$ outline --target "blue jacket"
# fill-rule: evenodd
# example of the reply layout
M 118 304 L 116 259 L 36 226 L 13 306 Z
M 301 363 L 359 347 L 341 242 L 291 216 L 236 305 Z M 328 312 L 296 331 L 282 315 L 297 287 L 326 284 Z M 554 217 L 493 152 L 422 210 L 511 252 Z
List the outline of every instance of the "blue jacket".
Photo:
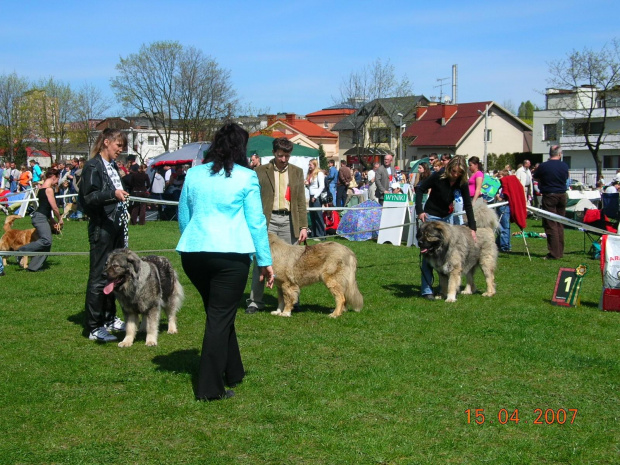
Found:
M 230 177 L 226 177 L 224 170 L 213 176 L 210 171 L 212 163 L 192 167 L 187 173 L 179 201 L 178 214 L 181 237 L 176 249 L 179 252 L 211 252 L 256 254 L 258 266 L 267 266 L 272 264 L 268 240 L 267 226 L 261 203 L 260 187 L 256 173 L 250 169 L 235 164 Z
M 338 170 L 334 167 L 336 166 L 332 166 L 329 170 L 326 181 L 327 186 L 336 186 L 336 185 L 338 178 Z

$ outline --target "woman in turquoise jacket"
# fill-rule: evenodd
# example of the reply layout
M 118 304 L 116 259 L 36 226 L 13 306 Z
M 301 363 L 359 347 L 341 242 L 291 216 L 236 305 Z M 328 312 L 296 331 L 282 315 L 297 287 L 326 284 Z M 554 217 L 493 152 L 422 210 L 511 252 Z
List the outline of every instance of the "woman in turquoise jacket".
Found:
M 215 400 L 234 396 L 233 390 L 226 390 L 225 386 L 233 387 L 241 382 L 245 375 L 236 335 L 234 322 L 238 306 L 246 285 L 252 255 L 256 255 L 262 278 L 266 280 L 268 287 L 272 287 L 274 280 L 266 222 L 262 208 L 258 178 L 248 166 L 246 151 L 248 133 L 238 125 L 230 123 L 218 130 L 205 158 L 205 164 L 191 168 L 187 173 L 179 202 L 179 225 L 182 234 L 176 250 L 180 252 L 183 269 L 202 297 L 207 318 L 200 362 L 196 399 L 201 400 Z

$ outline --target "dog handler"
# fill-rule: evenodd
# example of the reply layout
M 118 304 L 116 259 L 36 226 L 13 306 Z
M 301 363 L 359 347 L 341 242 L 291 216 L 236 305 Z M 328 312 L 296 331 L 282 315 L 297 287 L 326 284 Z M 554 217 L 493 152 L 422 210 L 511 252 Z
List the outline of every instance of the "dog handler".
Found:
M 205 157 L 205 164 L 188 169 L 179 202 L 179 225 L 182 234 L 176 249 L 180 253 L 183 269 L 202 297 L 207 317 L 202 347 L 196 396 L 197 400 L 215 400 L 232 397 L 235 391 L 225 389 L 225 385 L 233 387 L 241 382 L 245 376 L 234 324 L 238 306 L 247 282 L 252 255 L 255 254 L 261 278 L 271 288 L 274 282 L 274 275 L 268 239 L 266 220 L 261 207 L 261 196 L 258 178 L 255 171 L 249 168 L 246 152 L 248 133 L 237 124 L 229 123 L 218 130 Z
M 469 227 L 474 241 L 476 241 L 476 226 L 468 184 L 467 171 L 468 167 L 464 156 L 454 156 L 448 163 L 445 171 L 433 173 L 418 185 L 415 190 L 416 212 L 420 212 L 417 217 L 421 222 L 432 221 L 443 221 L 449 223 L 452 215 L 450 208 L 455 196 L 455 191 L 460 190 Z M 433 277 L 433 270 L 423 255 L 421 267 L 422 278 L 421 285 L 421 296 L 429 300 L 434 300 L 432 287 Z M 423 208 L 422 203 L 423 195 L 430 189 L 431 191 Z
M 125 331 L 125 325 L 116 315 L 116 305 L 113 292 L 105 296 L 103 292 L 106 282 L 103 272 L 108 256 L 115 248 L 127 247 L 127 200 L 130 194 L 122 188 L 120 176 L 115 161 L 126 145 L 127 141 L 125 134 L 117 129 L 106 128 L 99 136 L 92 150 L 93 157 L 83 167 L 78 200 L 84 211 L 89 216 L 88 233 L 90 248 L 90 269 L 86 292 L 85 311 L 86 316 L 85 325 L 89 339 L 99 342 L 110 342 L 118 340 L 110 331 Z
M 46 171 L 45 180 L 37 194 L 39 205 L 37 209 L 32 215 L 32 224 L 39 236 L 39 239 L 23 246 L 17 251 L 43 252 L 50 252 L 52 243 L 52 227 L 49 220 L 53 221 L 52 211 L 58 220 L 57 224 L 54 221 L 54 226 L 63 224 L 55 198 L 53 186 L 57 185 L 59 178 L 59 171 L 54 168 L 50 168 Z M 39 271 L 47 259 L 47 255 L 33 256 L 29 261 L 27 270 L 33 272 Z

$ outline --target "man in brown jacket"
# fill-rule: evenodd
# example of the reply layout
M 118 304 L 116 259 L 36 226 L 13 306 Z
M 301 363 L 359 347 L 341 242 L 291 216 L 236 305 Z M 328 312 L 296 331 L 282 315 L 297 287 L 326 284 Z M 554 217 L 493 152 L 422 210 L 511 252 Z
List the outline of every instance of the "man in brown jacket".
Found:
M 347 199 L 347 192 L 349 188 L 349 184 L 353 178 L 352 171 L 347 165 L 346 161 L 342 159 L 338 175 L 337 190 L 336 207 L 345 207 Z
M 273 140 L 273 149 L 274 159 L 264 165 L 255 168 L 261 188 L 261 195 L 263 210 L 268 226 L 269 232 L 273 232 L 288 243 L 302 242 L 307 239 L 307 231 L 308 225 L 303 170 L 296 166 L 288 164 L 294 144 L 284 136 Z M 254 266 L 251 292 L 247 304 L 246 313 L 251 314 L 264 307 L 263 301 L 264 283 L 259 280 L 258 267 Z

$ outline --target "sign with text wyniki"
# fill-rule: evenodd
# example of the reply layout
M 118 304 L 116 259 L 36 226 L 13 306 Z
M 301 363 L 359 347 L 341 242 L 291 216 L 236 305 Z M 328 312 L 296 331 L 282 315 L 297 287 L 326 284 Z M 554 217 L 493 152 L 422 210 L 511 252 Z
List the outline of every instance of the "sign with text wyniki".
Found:
M 402 238 L 402 234 L 406 216 L 408 215 L 408 198 L 407 194 L 389 194 L 385 193 L 384 202 L 381 217 L 380 229 L 377 242 L 381 244 L 389 241 L 392 245 L 400 246 Z

